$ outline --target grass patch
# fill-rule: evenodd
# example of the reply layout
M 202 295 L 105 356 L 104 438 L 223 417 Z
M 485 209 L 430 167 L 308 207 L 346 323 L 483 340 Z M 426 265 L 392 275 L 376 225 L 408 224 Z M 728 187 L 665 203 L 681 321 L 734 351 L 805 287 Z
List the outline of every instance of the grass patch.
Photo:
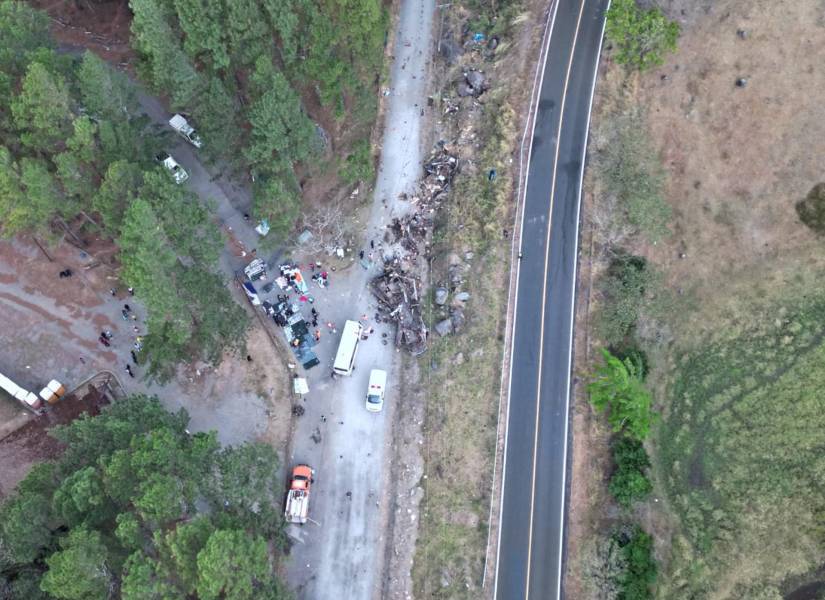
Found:
M 745 323 L 730 322 L 717 336 L 678 358 L 669 391 L 670 403 L 658 437 L 659 475 L 682 526 L 674 540 L 672 569 L 660 597 L 727 597 L 735 590 L 777 585 L 788 576 L 803 573 L 820 563 L 825 546 L 825 500 L 821 493 L 825 462 L 825 415 L 821 398 L 825 377 L 825 299 L 817 297 L 755 311 Z
M 480 595 L 487 536 L 492 467 L 495 446 L 502 346 L 500 339 L 506 308 L 506 297 L 497 278 L 471 280 L 462 288 L 471 292 L 472 314 L 466 331 L 458 336 L 434 340 L 429 355 L 422 357 L 428 408 L 424 434 L 426 440 L 425 455 L 427 478 L 424 482 L 425 495 L 421 505 L 421 520 L 413 572 L 416 597 L 462 599 L 476 599 Z M 488 253 L 482 260 L 507 261 L 501 251 Z

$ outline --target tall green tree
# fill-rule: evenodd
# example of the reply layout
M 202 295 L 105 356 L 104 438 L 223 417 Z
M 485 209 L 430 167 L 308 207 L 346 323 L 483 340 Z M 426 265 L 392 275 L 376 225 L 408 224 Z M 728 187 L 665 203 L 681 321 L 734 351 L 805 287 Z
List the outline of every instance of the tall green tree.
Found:
M 263 538 L 282 540 L 281 485 L 275 478 L 277 455 L 271 447 L 256 444 L 220 449 L 215 432 L 188 434 L 186 412 L 167 413 L 156 398 L 136 396 L 120 400 L 94 417 L 85 416 L 54 431 L 67 450 L 54 462 L 36 466 L 0 507 L 0 546 L 4 551 L 4 579 L 0 579 L 0 591 L 42 589 L 49 597 L 82 600 L 110 598 L 117 589 L 125 600 L 197 597 L 201 598 L 281 600 L 287 598 L 273 571 L 282 543 L 270 544 Z M 18 597 L 39 600 L 38 593 Z
M 282 237 L 289 233 L 293 227 L 300 213 L 301 207 L 301 200 L 295 185 L 290 182 L 295 178 L 292 172 L 285 169 L 275 174 L 259 176 L 253 187 L 253 212 L 257 220 L 267 220 L 275 236 Z
M 39 559 L 44 549 L 51 545 L 54 533 L 52 518 L 52 496 L 59 484 L 56 465 L 49 463 L 42 463 L 34 466 L 27 476 L 17 487 L 13 494 L 7 497 L 0 508 L 0 538 L 6 559 L 17 564 L 32 563 Z
M 104 119 L 115 122 L 131 118 L 136 112 L 136 104 L 133 91 L 125 75 L 115 70 L 95 54 L 87 50 L 84 54 L 77 72 L 77 82 L 83 107 L 87 114 L 98 119 Z
M 279 39 L 278 47 L 281 59 L 286 66 L 292 65 L 297 58 L 298 46 L 300 31 L 300 22 L 299 17 L 302 11 L 301 7 L 303 0 L 261 0 L 261 5 L 268 19 L 270 28 L 276 33 Z
M 46 153 L 52 152 L 61 146 L 68 137 L 71 129 L 72 112 L 68 87 L 62 75 L 50 72 L 48 68 L 39 62 L 34 62 L 29 65 L 22 81 L 20 94 L 16 97 L 11 106 L 14 123 L 20 132 L 20 140 L 28 148 Z
M 76 199 L 79 204 L 85 205 L 95 191 L 98 174 L 97 169 L 98 147 L 96 138 L 97 128 L 94 122 L 87 117 L 83 116 L 73 120 L 73 133 L 66 143 L 66 150 L 53 158 L 57 169 L 57 174 L 65 194 Z
M 227 69 L 230 65 L 230 57 L 226 41 L 226 32 L 223 24 L 226 20 L 225 12 L 232 7 L 233 2 L 226 3 L 216 0 L 174 0 L 174 5 L 180 26 L 185 35 L 183 45 L 184 49 L 192 60 L 206 60 L 213 70 Z
M 232 0 L 226 4 L 226 19 L 223 24 L 227 32 L 233 60 L 240 66 L 246 66 L 254 63 L 257 58 L 268 52 L 271 41 L 265 18 L 257 0 Z
M 6 1 L 0 2 L 0 77 L 6 85 L 24 73 L 30 61 L 32 52 L 43 47 L 49 48 L 53 46 L 49 33 L 49 19 L 46 13 L 34 9 L 27 3 L 20 1 Z
M 62 549 L 45 560 L 49 568 L 42 578 L 41 589 L 57 598 L 71 600 L 103 599 L 108 597 L 112 580 L 112 573 L 108 563 L 107 550 L 98 532 L 79 527 L 74 529 L 60 542 Z
M 613 0 L 607 13 L 606 36 L 615 45 L 617 62 L 642 70 L 663 64 L 665 54 L 675 51 L 680 29 L 678 23 L 668 20 L 658 7 L 643 9 L 637 4 L 637 0 Z
M 197 554 L 197 562 L 199 578 L 197 587 L 198 595 L 201 600 L 216 600 L 220 598 L 228 600 L 252 600 L 257 597 L 257 590 L 267 579 L 271 571 L 266 544 L 261 538 L 240 530 L 220 530 L 212 533 L 203 549 Z
M 136 48 L 141 54 L 150 81 L 156 89 L 170 92 L 174 107 L 182 107 L 188 105 L 205 83 L 204 79 L 181 48 L 180 43 L 170 24 L 173 15 L 165 3 L 161 4 L 156 0 L 130 0 L 130 7 L 133 13 L 132 29 Z
M 143 181 L 143 173 L 139 166 L 123 159 L 110 164 L 105 173 L 100 186 L 92 200 L 92 208 L 102 216 L 104 228 L 115 237 L 119 236 L 125 213 L 132 201 L 136 198 Z
M 638 440 L 645 440 L 656 417 L 652 407 L 652 397 L 645 387 L 640 367 L 629 359 L 623 361 L 614 356 L 608 350 L 602 349 L 604 363 L 598 366 L 588 387 L 591 402 L 598 411 L 607 411 L 609 423 L 615 432 L 624 431 L 630 436 Z
M 218 153 L 231 149 L 236 150 L 240 147 L 243 129 L 239 119 L 242 113 L 234 98 L 236 90 L 228 88 L 226 83 L 216 77 L 212 77 L 203 93 L 197 96 L 192 107 L 193 115 L 197 123 L 207 151 Z M 239 160 L 242 156 L 234 151 L 227 159 L 240 166 Z
M 309 158 L 317 148 L 317 139 L 314 126 L 303 110 L 300 99 L 281 72 L 276 70 L 268 58 L 262 57 L 256 63 L 252 80 L 255 86 L 262 90 L 261 96 L 250 108 L 249 118 L 251 126 L 250 141 L 246 151 L 247 158 L 256 170 L 266 172 L 269 164 L 278 158 L 291 164 Z
M 52 215 L 59 211 L 68 212 L 53 177 L 44 161 L 33 158 L 24 158 L 18 163 L 13 160 L 8 150 L 0 146 L 0 212 L 3 216 L 1 227 L 2 236 L 10 237 L 24 231 L 34 231 L 44 229 Z

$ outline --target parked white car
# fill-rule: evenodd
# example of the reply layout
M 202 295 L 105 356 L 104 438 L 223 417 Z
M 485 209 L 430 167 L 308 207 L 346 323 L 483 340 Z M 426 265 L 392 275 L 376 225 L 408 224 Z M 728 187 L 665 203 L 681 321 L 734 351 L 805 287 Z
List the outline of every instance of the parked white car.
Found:
M 377 369 L 372 369 L 370 373 L 369 381 L 366 399 L 366 409 L 371 412 L 380 412 L 383 407 L 387 375 L 386 371 Z
M 163 152 L 156 156 L 156 160 L 164 166 L 171 174 L 176 184 L 181 184 L 189 178 L 188 174 L 175 159 L 167 153 Z

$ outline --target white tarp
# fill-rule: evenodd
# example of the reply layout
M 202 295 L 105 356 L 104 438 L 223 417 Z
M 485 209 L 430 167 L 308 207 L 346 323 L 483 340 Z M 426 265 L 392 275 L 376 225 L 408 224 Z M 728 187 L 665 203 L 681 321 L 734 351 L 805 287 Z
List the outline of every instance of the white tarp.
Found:
M 306 378 L 297 377 L 293 379 L 293 383 L 294 393 L 298 395 L 304 395 L 309 393 L 308 383 Z

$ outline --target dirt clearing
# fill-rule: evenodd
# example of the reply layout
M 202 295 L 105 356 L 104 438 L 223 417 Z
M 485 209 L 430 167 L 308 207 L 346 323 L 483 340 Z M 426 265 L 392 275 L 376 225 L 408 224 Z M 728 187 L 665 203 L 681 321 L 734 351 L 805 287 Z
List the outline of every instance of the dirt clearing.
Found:
M 48 430 L 56 426 L 68 424 L 82 414 L 97 415 L 103 406 L 109 404 L 112 398 L 112 392 L 106 390 L 106 382 L 110 380 L 110 375 L 103 373 L 93 378 L 92 387 L 85 385 L 74 393 L 63 397 L 58 403 L 50 407 L 45 414 L 38 416 L 33 415 L 21 426 L 0 440 L 0 498 L 7 496 L 25 476 L 35 463 L 57 458 L 64 448 L 62 444 L 48 435 Z M 110 389 L 117 391 L 121 389 L 117 382 L 110 382 Z
M 63 242 L 46 249 L 48 256 L 30 239 L 0 242 L 0 321 L 6 324 L 0 334 L 0 371 L 28 389 L 39 389 L 53 377 L 71 389 L 98 371 L 109 370 L 117 373 L 128 393 L 145 393 L 157 395 L 168 409 L 186 408 L 191 417 L 191 428 L 195 430 L 217 430 L 222 444 L 235 444 L 254 439 L 271 442 L 279 451 L 284 449 L 290 421 L 290 377 L 284 361 L 254 321 L 248 337 L 248 351 L 254 362 L 248 362 L 244 356 L 228 355 L 217 369 L 201 364 L 183 365 L 175 379 L 162 386 L 142 380 L 142 369 L 133 363 L 130 353 L 137 338 L 145 333 L 144 314 L 138 296 L 130 296 L 116 277 L 110 247 L 91 238 L 85 251 Z M 109 331 L 113 334 L 109 347 L 99 343 L 100 331 Z M 127 303 L 136 319 L 125 320 L 120 312 Z M 71 278 L 60 278 L 57 273 L 68 268 L 74 273 Z M 136 377 L 131 379 L 124 368 L 129 363 Z

